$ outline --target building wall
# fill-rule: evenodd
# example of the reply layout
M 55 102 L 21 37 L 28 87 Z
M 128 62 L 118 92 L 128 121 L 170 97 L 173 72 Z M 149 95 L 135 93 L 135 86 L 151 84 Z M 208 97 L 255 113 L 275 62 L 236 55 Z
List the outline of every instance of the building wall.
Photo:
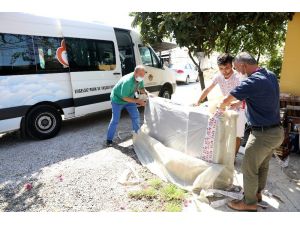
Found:
M 285 46 L 284 53 L 282 69 L 281 74 L 280 84 L 281 92 L 290 93 L 294 95 L 300 96 L 300 12 L 295 13 L 292 21 L 289 21 L 288 26 Z

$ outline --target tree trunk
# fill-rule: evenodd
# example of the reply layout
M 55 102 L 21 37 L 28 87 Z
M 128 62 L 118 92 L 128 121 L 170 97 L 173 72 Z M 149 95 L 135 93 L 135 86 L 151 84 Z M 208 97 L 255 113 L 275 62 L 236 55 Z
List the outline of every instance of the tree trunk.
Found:
M 200 68 L 200 65 L 198 68 L 198 75 L 200 83 L 201 89 L 202 91 L 205 87 L 205 84 L 204 79 L 203 72 Z
M 257 60 L 256 59 L 258 65 L 259 62 L 261 53 L 260 54 L 260 50 L 259 49 Z
M 194 58 L 193 58 L 190 50 L 189 49 L 188 54 L 189 56 L 195 65 L 198 69 L 198 75 L 200 83 L 201 89 L 202 91 L 205 87 L 205 83 L 204 80 L 203 71 L 201 69 L 200 64 L 201 66 L 201 61 L 199 61 L 199 63 L 196 62 Z

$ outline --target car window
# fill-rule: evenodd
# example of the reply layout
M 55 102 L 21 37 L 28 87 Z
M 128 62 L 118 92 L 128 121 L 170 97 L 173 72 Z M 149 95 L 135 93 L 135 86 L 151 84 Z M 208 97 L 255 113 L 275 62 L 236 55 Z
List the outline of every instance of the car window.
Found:
M 157 55 L 156 56 L 155 52 L 151 51 L 151 54 L 153 63 L 153 67 L 157 67 L 158 69 L 159 65 L 159 61 Z
M 35 73 L 36 71 L 35 55 L 34 54 L 33 41 L 31 36 L 23 35 L 10 34 L 6 34 L 0 33 L 0 75 L 5 75 L 26 74 Z
M 151 66 L 153 65 L 152 62 L 151 53 L 149 48 L 147 47 L 139 47 L 140 55 L 141 55 L 142 63 L 147 66 Z
M 159 68 L 160 67 L 160 63 L 157 56 L 153 50 L 148 47 L 141 46 L 140 48 L 139 46 L 140 56 L 141 54 L 142 63 L 147 66 L 155 67 Z
M 67 49 L 70 66 L 70 70 L 73 72 L 78 71 L 105 71 L 114 70 L 116 66 L 116 61 L 115 54 L 114 43 L 110 41 L 94 40 L 90 39 L 66 38 Z
M 33 38 L 34 42 L 34 46 L 36 54 L 37 70 L 39 73 L 44 72 L 51 72 L 68 71 L 68 63 L 64 41 L 62 38 L 50 37 L 44 37 L 36 36 L 34 37 Z

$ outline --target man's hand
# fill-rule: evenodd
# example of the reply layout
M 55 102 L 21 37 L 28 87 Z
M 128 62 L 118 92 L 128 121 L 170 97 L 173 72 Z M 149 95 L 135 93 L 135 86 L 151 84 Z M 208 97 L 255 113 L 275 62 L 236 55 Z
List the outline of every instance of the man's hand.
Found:
M 196 107 L 201 105 L 197 102 L 198 103 L 193 103 L 193 105 L 191 106 Z
M 217 107 L 222 110 L 224 110 L 227 108 L 225 107 L 231 105 L 232 102 L 238 100 L 236 99 L 231 95 L 227 95 L 229 96 L 226 96 L 223 100 Z
M 137 99 L 136 104 L 140 105 L 141 106 L 145 106 L 145 104 L 146 104 L 144 100 L 140 99 Z
M 151 98 L 155 97 L 155 95 L 148 92 L 147 95 L 147 96 Z
M 230 105 L 230 109 L 235 110 L 239 109 L 241 107 L 242 103 L 242 101 L 237 101 L 239 102 L 235 102 L 231 104 Z
M 225 111 L 226 107 L 227 106 L 223 103 L 219 103 L 217 106 L 217 108 L 223 111 Z

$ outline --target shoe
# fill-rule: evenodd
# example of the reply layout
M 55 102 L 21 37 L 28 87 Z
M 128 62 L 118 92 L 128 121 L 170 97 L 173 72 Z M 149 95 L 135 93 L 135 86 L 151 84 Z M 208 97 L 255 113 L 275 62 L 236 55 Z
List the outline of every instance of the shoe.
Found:
M 268 208 L 269 204 L 266 202 L 262 200 L 262 196 L 261 192 L 258 192 L 256 195 L 258 203 L 257 202 L 257 206 L 258 206 L 264 209 Z
M 234 210 L 241 211 L 256 212 L 257 210 L 257 205 L 255 204 L 250 204 L 252 205 L 247 204 L 242 200 L 238 200 L 240 201 L 232 201 L 227 204 L 229 208 L 233 209 Z
M 107 148 L 108 147 L 112 147 L 114 143 L 113 142 L 112 140 L 107 140 L 106 143 Z

